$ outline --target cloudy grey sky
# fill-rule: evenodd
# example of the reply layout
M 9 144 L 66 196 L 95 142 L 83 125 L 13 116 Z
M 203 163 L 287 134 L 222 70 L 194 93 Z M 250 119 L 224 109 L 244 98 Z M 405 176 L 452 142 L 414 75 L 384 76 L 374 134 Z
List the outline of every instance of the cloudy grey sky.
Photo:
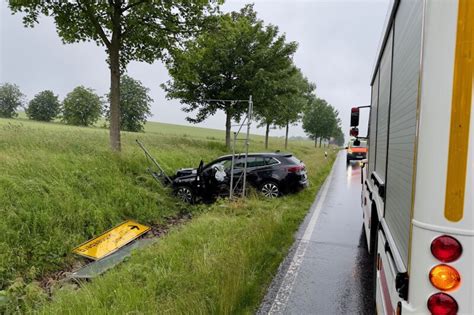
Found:
M 287 39 L 300 43 L 294 58 L 296 64 L 311 81 L 316 83 L 317 87 L 316 93 L 337 108 L 343 121 L 344 133 L 348 130 L 350 108 L 354 105 L 370 104 L 370 79 L 378 49 L 388 8 L 389 0 L 258 0 L 251 1 L 228 0 L 222 8 L 225 11 L 237 10 L 247 3 L 253 2 L 260 18 L 267 23 L 278 25 L 281 32 L 286 33 Z M 91 43 L 84 43 L 63 45 L 56 33 L 53 21 L 48 18 L 42 18 L 39 25 L 32 29 L 23 28 L 20 14 L 12 15 L 5 2 L 0 3 L 0 83 L 7 82 L 17 83 L 29 99 L 42 90 L 51 89 L 62 98 L 76 86 L 81 85 L 92 88 L 102 95 L 109 91 L 109 76 L 104 48 Z M 168 79 L 167 71 L 159 61 L 153 64 L 133 62 L 128 66 L 128 74 L 137 79 L 151 89 L 151 95 L 154 100 L 151 120 L 168 123 L 187 124 L 185 120 L 186 114 L 180 110 L 181 106 L 178 101 L 168 101 L 159 85 Z M 206 127 L 220 129 L 224 129 L 224 117 L 221 112 L 199 125 Z M 290 136 L 304 135 L 302 128 L 298 126 L 290 129 Z M 272 130 L 271 135 L 284 135 L 283 130 Z M 254 133 L 264 133 L 260 128 Z

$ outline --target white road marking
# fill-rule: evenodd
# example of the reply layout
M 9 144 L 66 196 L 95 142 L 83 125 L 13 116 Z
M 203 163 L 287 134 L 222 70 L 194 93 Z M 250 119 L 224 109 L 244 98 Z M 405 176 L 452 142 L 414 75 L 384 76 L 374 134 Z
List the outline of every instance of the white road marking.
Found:
M 323 188 L 323 190 L 316 206 L 312 214 L 310 221 L 307 226 L 301 240 L 304 241 L 308 241 L 310 240 L 312 235 L 315 228 L 316 223 L 326 198 L 327 193 L 331 183 L 333 175 L 334 167 L 337 161 L 337 158 L 333 165 L 333 167 Z
M 301 265 L 303 261 L 307 247 L 315 228 L 316 224 L 318 218 L 327 195 L 327 193 L 331 183 L 335 167 L 339 158 L 339 155 L 334 162 L 332 169 L 324 185 L 323 190 L 311 215 L 311 218 L 297 247 L 295 253 L 288 269 L 281 283 L 280 287 L 269 311 L 268 314 L 283 314 L 284 309 L 285 309 Z

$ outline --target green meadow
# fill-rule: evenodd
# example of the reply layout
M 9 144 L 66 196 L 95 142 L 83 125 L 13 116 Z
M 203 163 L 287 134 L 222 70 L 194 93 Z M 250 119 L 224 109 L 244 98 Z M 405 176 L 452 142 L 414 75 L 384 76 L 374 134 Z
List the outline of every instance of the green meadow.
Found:
M 323 149 L 315 149 L 310 141 L 289 142 L 289 150 L 306 163 L 311 183 L 310 187 L 301 193 L 267 201 L 256 194 L 245 200 L 234 201 L 222 200 L 212 205 L 186 205 L 177 201 L 168 190 L 154 181 L 145 170 L 149 163 L 134 139 L 140 139 L 168 172 L 184 167 L 197 166 L 200 160 L 209 161 L 228 152 L 224 145 L 224 131 L 150 122 L 143 133 L 122 133 L 122 152 L 116 155 L 109 150 L 107 130 L 100 128 L 82 128 L 53 123 L 34 122 L 20 119 L 0 119 L 0 248 L 0 313 L 89 314 L 117 313 L 174 314 L 192 313 L 205 314 L 253 313 L 258 306 L 275 272 L 293 241 L 293 236 L 331 167 L 333 156 L 325 161 Z M 87 261 L 70 253 L 74 247 L 127 219 L 132 219 L 151 226 L 164 225 L 167 219 L 180 213 L 191 213 L 193 218 L 185 224 L 174 228 L 151 247 L 136 253 L 122 264 L 97 279 L 79 286 L 61 281 L 45 284 L 46 280 L 73 269 Z M 264 137 L 252 135 L 250 151 L 263 151 Z M 271 138 L 269 151 L 283 150 L 284 139 Z

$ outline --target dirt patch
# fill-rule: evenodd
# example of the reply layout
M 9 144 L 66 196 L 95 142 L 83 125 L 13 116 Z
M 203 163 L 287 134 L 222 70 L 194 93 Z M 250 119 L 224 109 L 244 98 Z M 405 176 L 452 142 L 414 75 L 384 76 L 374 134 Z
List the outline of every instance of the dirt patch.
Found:
M 51 297 L 54 290 L 61 287 L 66 282 L 72 285 L 76 288 L 80 288 L 80 281 L 76 282 L 70 281 L 71 280 L 70 276 L 72 272 L 81 268 L 93 261 L 86 258 L 78 256 L 74 263 L 62 270 L 50 273 L 41 278 L 39 282 L 40 287 Z M 164 218 L 164 223 L 162 224 L 151 225 L 151 230 L 140 238 L 147 238 L 152 239 L 161 237 L 165 235 L 173 228 L 184 224 L 193 218 L 192 213 L 182 212 L 176 215 Z M 88 280 L 80 280 L 84 282 Z
M 152 225 L 151 227 L 151 231 L 145 235 L 143 237 L 150 238 L 160 237 L 167 234 L 171 228 L 182 225 L 183 224 L 192 219 L 192 214 L 190 213 L 186 213 L 182 212 L 177 215 L 169 217 L 165 217 L 165 223 L 163 224 Z
M 83 257 L 78 257 L 74 262 L 74 263 L 68 266 L 62 270 L 49 273 L 43 277 L 39 281 L 39 286 L 51 297 L 53 290 L 53 288 L 62 286 L 62 284 L 69 280 L 69 276 L 73 271 L 78 269 L 84 266 L 91 261 Z M 73 286 L 78 286 L 78 284 L 74 282 Z

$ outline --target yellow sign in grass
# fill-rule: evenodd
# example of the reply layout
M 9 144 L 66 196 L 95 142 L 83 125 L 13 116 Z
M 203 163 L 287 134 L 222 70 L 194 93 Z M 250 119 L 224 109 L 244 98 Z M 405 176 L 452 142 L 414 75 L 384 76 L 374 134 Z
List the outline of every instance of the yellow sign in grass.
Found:
M 86 242 L 73 249 L 74 253 L 96 260 L 100 259 L 112 253 L 150 230 L 150 227 L 143 225 L 131 220 L 128 220 L 107 231 L 93 239 Z

